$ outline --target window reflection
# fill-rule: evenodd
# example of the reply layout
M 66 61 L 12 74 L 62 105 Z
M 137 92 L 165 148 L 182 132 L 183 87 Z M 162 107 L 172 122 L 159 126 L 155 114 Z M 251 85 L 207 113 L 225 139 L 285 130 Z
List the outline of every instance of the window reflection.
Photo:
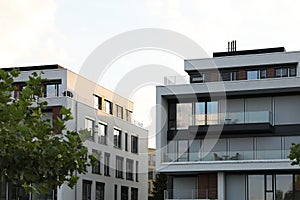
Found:
M 293 181 L 292 179 L 292 175 L 290 174 L 286 175 L 276 175 L 276 191 L 275 196 L 276 194 L 276 200 L 284 200 L 289 199 L 288 197 L 292 191 L 293 187 L 292 186 Z
M 205 102 L 196 102 L 195 105 L 195 125 L 205 125 Z
M 249 175 L 248 178 L 248 199 L 255 200 L 260 200 L 264 199 L 264 175 Z
M 180 103 L 178 104 L 177 105 L 177 111 L 176 115 L 177 123 L 177 129 L 187 129 L 188 127 L 188 126 L 192 125 L 192 103 Z

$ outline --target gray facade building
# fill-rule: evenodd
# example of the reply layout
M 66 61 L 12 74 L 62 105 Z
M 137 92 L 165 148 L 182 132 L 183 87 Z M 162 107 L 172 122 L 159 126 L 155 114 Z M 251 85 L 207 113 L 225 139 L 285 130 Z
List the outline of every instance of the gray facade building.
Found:
M 10 185 L 2 185 L 1 197 L 10 197 L 7 199 L 27 199 L 88 200 L 122 200 L 146 200 L 148 195 L 147 185 L 148 187 L 148 160 L 146 155 L 148 155 L 148 135 L 146 130 L 141 127 L 141 124 L 132 119 L 133 106 L 133 102 L 69 70 L 58 65 L 49 65 L 20 68 L 21 74 L 15 81 L 15 85 L 19 88 L 28 78 L 34 71 L 39 73 L 43 71 L 42 78 L 46 78 L 44 99 L 48 102 L 46 115 L 51 119 L 58 115 L 62 106 L 70 108 L 74 119 L 67 123 L 67 129 L 79 131 L 85 129 L 91 132 L 91 137 L 83 143 L 88 149 L 89 153 L 93 153 L 99 158 L 99 164 L 93 167 L 88 167 L 85 175 L 79 174 L 80 179 L 74 189 L 70 189 L 67 185 L 64 185 L 48 196 L 38 197 L 33 195 L 23 196 L 15 192 L 16 190 Z
M 190 83 L 180 84 L 169 80 L 167 85 L 157 87 L 156 100 L 158 105 L 157 110 L 157 132 L 156 143 L 157 171 L 168 175 L 168 188 L 165 192 L 165 199 L 202 199 L 235 200 L 249 200 L 300 199 L 300 166 L 293 166 L 288 158 L 291 142 L 300 143 L 300 85 L 299 70 L 300 52 L 286 52 L 283 47 L 275 48 L 214 53 L 213 58 L 184 60 L 184 69 L 189 75 Z

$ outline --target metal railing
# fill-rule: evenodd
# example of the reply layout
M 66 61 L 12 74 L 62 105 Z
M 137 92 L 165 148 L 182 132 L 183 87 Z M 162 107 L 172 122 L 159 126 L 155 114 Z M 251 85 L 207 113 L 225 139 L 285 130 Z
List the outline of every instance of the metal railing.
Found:
M 168 76 L 164 77 L 164 85 L 174 85 L 185 84 L 189 84 L 189 76 L 187 75 L 185 76 Z

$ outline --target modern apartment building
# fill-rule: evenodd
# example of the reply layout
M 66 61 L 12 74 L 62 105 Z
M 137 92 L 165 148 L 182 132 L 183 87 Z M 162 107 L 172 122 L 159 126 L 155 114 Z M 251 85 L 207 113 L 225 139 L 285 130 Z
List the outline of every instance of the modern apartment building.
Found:
M 168 85 L 158 86 L 156 95 L 157 105 L 157 136 L 156 141 L 157 171 L 168 174 L 168 189 L 165 193 L 165 199 L 202 199 L 235 200 L 249 200 L 300 199 L 300 166 L 291 166 L 291 162 L 287 157 L 292 142 L 300 143 L 300 82 L 299 73 L 300 51 L 286 52 L 283 47 L 275 48 L 222 52 L 214 53 L 212 58 L 195 59 L 185 60 L 184 69 L 189 75 L 190 83 L 178 84 L 169 81 Z
M 155 182 L 156 176 L 156 150 L 153 148 L 149 148 L 148 151 L 148 199 L 151 199 L 151 196 L 153 199 L 154 180 Z
M 83 143 L 91 153 L 98 156 L 99 162 L 96 166 L 87 168 L 87 172 L 85 175 L 79 174 L 80 179 L 74 189 L 70 189 L 68 186 L 64 185 L 47 197 L 40 197 L 37 199 L 80 200 L 141 200 L 146 200 L 148 195 L 147 188 L 148 179 L 147 174 L 148 168 L 147 161 L 148 148 L 147 131 L 140 127 L 132 118 L 133 106 L 132 102 L 69 70 L 58 65 L 49 65 L 45 66 L 20 67 L 21 75 L 14 81 L 17 88 L 21 89 L 28 77 L 34 71 L 39 72 L 43 71 L 42 77 L 48 79 L 45 83 L 45 93 L 44 98 L 48 102 L 46 115 L 51 119 L 57 116 L 62 106 L 71 109 L 74 119 L 67 123 L 67 128 L 75 131 L 86 130 L 90 132 L 90 138 Z M 12 197 L 8 199 L 31 199 L 28 197 L 21 197 L 12 186 L 7 186 L 3 185 L 1 195 Z

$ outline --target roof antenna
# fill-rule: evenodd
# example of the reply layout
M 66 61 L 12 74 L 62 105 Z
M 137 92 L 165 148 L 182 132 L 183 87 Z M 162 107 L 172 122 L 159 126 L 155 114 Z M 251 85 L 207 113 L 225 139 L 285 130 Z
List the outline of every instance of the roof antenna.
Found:
M 231 42 L 228 42 L 228 47 L 227 48 L 228 52 L 235 52 L 236 50 L 236 40 L 232 40 Z

